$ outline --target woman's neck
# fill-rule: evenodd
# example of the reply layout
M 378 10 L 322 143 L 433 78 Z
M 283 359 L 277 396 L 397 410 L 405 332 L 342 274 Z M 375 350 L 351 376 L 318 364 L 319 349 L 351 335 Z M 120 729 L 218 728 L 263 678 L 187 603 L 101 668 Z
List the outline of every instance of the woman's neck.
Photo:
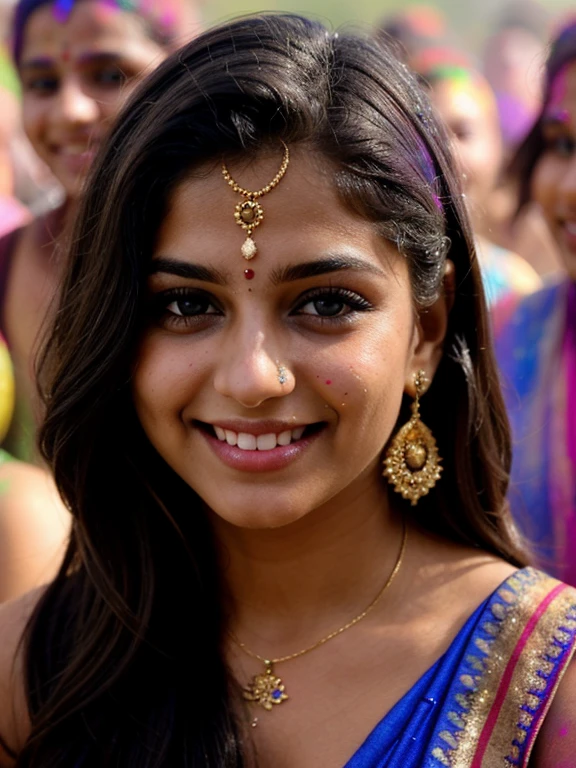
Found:
M 345 493 L 291 525 L 271 530 L 249 530 L 235 528 L 219 520 L 215 521 L 216 534 L 220 545 L 225 583 L 230 599 L 230 632 L 255 650 L 267 652 L 265 646 L 274 647 L 276 656 L 294 649 L 299 643 L 304 645 L 346 623 L 364 610 L 377 594 L 393 569 L 401 547 L 403 524 L 401 518 L 390 510 L 385 489 L 379 481 Z

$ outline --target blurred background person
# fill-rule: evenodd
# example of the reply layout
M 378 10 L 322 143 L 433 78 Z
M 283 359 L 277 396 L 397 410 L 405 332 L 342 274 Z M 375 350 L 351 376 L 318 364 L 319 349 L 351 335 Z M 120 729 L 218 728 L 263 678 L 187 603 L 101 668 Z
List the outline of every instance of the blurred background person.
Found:
M 9 346 L 15 370 L 18 397 L 17 412 L 9 444 L 19 457 L 31 459 L 34 430 L 34 397 L 33 364 L 34 351 L 51 303 L 57 289 L 62 268 L 58 240 L 72 219 L 89 169 L 99 145 L 128 96 L 137 83 L 172 51 L 191 36 L 199 23 L 198 8 L 187 0 L 137 0 L 129 5 L 118 0 L 21 0 L 16 4 L 12 33 L 14 56 L 21 84 L 24 129 L 36 153 L 44 161 L 63 188 L 65 197 L 61 205 L 11 233 L 0 241 L 0 326 Z
M 555 37 L 547 63 L 544 102 L 535 124 L 520 146 L 512 165 L 518 182 L 521 209 L 533 201 L 539 205 L 562 258 L 565 274 L 528 298 L 508 297 L 497 309 L 495 316 L 498 355 L 515 439 L 510 500 L 515 517 L 531 541 L 536 544 L 541 567 L 576 585 L 576 22 L 575 18 Z
M 543 80 L 552 16 L 544 5 L 534 0 L 513 0 L 500 6 L 493 31 L 486 39 L 483 50 L 483 71 L 495 94 L 506 165 L 536 119 L 541 105 Z M 516 193 L 504 176 L 494 195 L 492 212 L 493 236 L 500 244 L 515 251 L 528 261 L 543 278 L 550 278 L 562 273 L 562 262 L 554 240 L 537 205 L 533 204 L 525 205 L 520 216 L 515 215 Z
M 537 116 L 540 104 L 542 76 L 550 27 L 550 12 L 541 4 L 532 0 L 515 0 L 501 5 L 494 26 L 494 30 L 486 39 L 483 54 L 483 71 L 495 94 L 500 125 L 506 154 L 510 155 L 527 133 Z
M 495 194 L 503 163 L 503 149 L 495 98 L 487 81 L 472 65 L 467 57 L 458 51 L 447 47 L 436 47 L 422 50 L 413 59 L 412 66 L 431 90 L 432 100 L 452 139 L 454 151 L 462 169 L 463 183 L 473 224 L 477 247 L 489 303 L 494 303 L 510 291 L 526 295 L 540 287 L 541 281 L 534 269 L 519 255 L 494 243 L 492 214 Z
M 8 453 L 0 449 L 0 602 L 14 598 L 52 578 L 57 572 L 69 532 L 70 523 L 69 514 L 62 504 L 51 478 L 45 470 L 12 459 Z M 0 443 L 11 420 L 14 398 L 14 383 L 9 355 L 4 341 L 0 336 Z

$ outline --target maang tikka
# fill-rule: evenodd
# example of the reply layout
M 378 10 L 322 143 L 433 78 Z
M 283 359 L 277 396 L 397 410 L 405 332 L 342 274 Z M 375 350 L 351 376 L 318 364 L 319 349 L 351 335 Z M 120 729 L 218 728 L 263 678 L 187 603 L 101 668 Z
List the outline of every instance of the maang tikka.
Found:
M 411 406 L 412 416 L 393 438 L 386 452 L 383 473 L 393 487 L 395 491 L 411 502 L 412 506 L 416 505 L 420 498 L 428 493 L 440 478 L 442 469 L 435 438 L 430 430 L 420 419 L 420 398 L 426 391 L 430 382 L 423 370 L 418 370 L 414 379 L 416 394 Z
M 277 186 L 285 174 L 289 163 L 290 155 L 287 145 L 282 141 L 284 149 L 284 156 L 279 170 L 275 177 L 267 185 L 256 191 L 250 191 L 240 186 L 231 176 L 225 163 L 222 164 L 222 175 L 233 191 L 241 195 L 244 199 L 236 205 L 234 216 L 236 223 L 247 232 L 247 237 L 241 248 L 241 254 L 246 260 L 250 260 L 257 255 L 257 247 L 252 237 L 253 231 L 260 225 L 264 218 L 264 211 L 258 200 Z

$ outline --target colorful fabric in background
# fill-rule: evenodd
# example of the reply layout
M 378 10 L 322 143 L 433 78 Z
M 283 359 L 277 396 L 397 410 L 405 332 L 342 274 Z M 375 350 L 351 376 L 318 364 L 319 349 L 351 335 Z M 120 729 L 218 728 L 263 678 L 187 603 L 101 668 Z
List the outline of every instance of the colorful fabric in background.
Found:
M 563 675 L 574 653 L 576 642 L 576 591 L 532 568 L 526 568 L 513 574 L 471 615 L 446 652 L 417 682 L 376 727 L 344 768 L 440 768 L 445 765 L 465 768 L 526 767 L 542 722 Z
M 570 584 L 576 585 L 576 298 L 576 283 L 566 281 L 547 287 L 519 301 L 514 298 L 505 299 L 494 313 L 496 348 L 513 435 L 513 460 L 509 500 L 516 521 L 532 546 L 538 566 Z
M 476 245 L 488 306 L 492 307 L 509 295 L 522 296 L 532 293 L 542 287 L 542 281 L 534 269 L 523 259 L 515 253 L 482 238 Z

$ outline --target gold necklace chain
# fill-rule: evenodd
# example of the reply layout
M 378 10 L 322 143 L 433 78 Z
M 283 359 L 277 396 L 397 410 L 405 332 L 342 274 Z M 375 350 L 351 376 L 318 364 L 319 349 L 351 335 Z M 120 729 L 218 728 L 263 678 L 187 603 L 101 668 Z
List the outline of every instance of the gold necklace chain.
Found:
M 240 250 L 243 257 L 247 260 L 251 260 L 256 256 L 258 249 L 252 237 L 253 232 L 264 221 L 264 209 L 258 200 L 277 186 L 284 176 L 288 167 L 290 159 L 290 154 L 287 144 L 281 141 L 284 151 L 282 163 L 276 175 L 268 184 L 256 191 L 249 190 L 239 185 L 232 177 L 225 163 L 222 164 L 222 174 L 224 179 L 234 192 L 241 195 L 244 199 L 235 206 L 234 217 L 235 221 L 247 234 L 246 239 Z
M 273 179 L 267 185 L 256 191 L 250 191 L 240 186 L 231 176 L 225 163 L 222 164 L 222 174 L 224 179 L 235 192 L 251 200 L 254 200 L 268 193 L 277 186 L 285 174 L 289 163 L 290 155 L 288 147 L 282 140 L 284 151 L 284 156 L 279 170 Z
M 320 647 L 326 643 L 359 623 L 374 609 L 394 580 L 402 565 L 407 543 L 407 526 L 404 518 L 401 546 L 394 566 L 388 578 L 373 600 L 360 614 L 344 625 L 325 636 L 311 646 L 294 653 L 272 659 L 268 659 L 252 651 L 231 632 L 229 634 L 234 643 L 247 655 L 265 664 L 265 673 L 254 676 L 251 682 L 243 691 L 244 698 L 270 711 L 274 704 L 279 704 L 288 699 L 283 681 L 273 674 L 273 665 L 292 660 L 302 656 Z

